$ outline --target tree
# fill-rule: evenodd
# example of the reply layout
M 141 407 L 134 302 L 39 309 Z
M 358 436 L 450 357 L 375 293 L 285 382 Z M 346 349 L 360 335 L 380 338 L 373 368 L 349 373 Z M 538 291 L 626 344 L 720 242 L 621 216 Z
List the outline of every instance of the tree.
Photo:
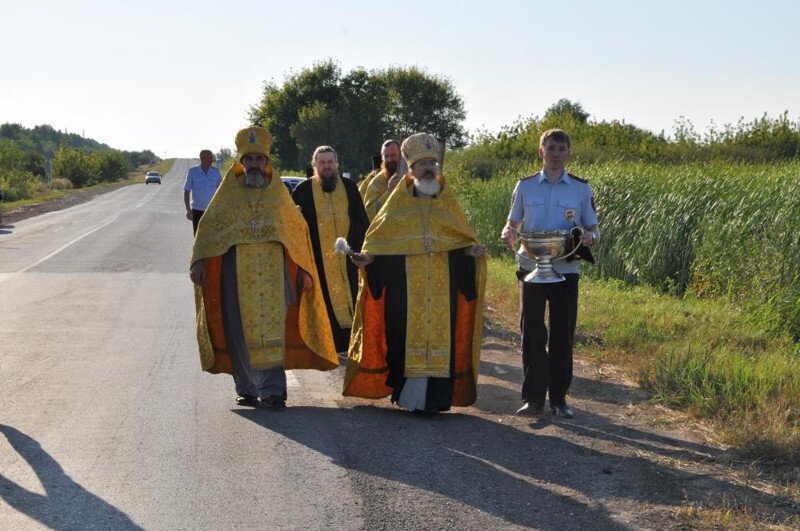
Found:
M 389 88 L 390 99 L 387 116 L 390 133 L 399 139 L 405 138 L 417 132 L 429 132 L 446 141 L 448 146 L 457 148 L 466 145 L 466 133 L 461 124 L 466 117 L 462 100 L 456 93 L 451 83 L 446 79 L 428 74 L 416 67 L 406 68 L 392 67 L 383 75 Z
M 53 162 L 53 177 L 68 179 L 76 188 L 97 182 L 99 179 L 99 169 L 95 159 L 85 152 L 78 149 L 61 146 L 56 153 Z
M 114 181 L 124 179 L 131 170 L 131 167 L 125 154 L 117 150 L 110 149 L 99 151 L 92 154 L 97 171 L 98 179 L 102 181 Z
M 296 141 L 291 135 L 290 127 L 298 121 L 301 109 L 318 102 L 328 106 L 332 109 L 338 109 L 339 85 L 341 74 L 340 68 L 333 61 L 329 60 L 314 65 L 297 73 L 290 73 L 281 87 L 272 82 L 265 83 L 261 102 L 249 110 L 251 124 L 265 126 L 273 136 L 272 150 L 279 160 L 290 166 L 300 167 L 305 165 L 299 161 L 307 155 L 300 155 Z
M 388 138 L 401 139 L 424 130 L 446 140 L 450 147 L 465 146 L 466 135 L 462 125 L 465 115 L 463 103 L 448 80 L 427 73 L 417 68 L 393 67 L 385 71 L 367 71 L 358 67 L 344 76 L 336 63 L 329 60 L 288 76 L 281 87 L 272 82 L 265 84 L 261 102 L 249 109 L 251 123 L 266 126 L 273 135 L 273 153 L 288 167 L 301 168 L 306 166 L 314 147 L 323 144 L 330 144 L 337 150 L 343 170 L 367 172 L 371 167 L 371 155 L 377 153 L 382 142 Z
M 579 124 L 586 124 L 590 115 L 582 106 L 579 102 L 573 102 L 567 98 L 563 98 L 549 107 L 544 114 L 544 118 L 546 119 L 550 117 L 569 117 Z

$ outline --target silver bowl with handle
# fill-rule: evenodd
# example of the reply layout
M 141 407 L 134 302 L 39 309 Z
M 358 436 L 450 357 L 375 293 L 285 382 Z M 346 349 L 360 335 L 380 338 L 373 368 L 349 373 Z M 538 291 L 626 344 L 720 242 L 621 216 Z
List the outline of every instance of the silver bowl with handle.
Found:
M 519 232 L 519 238 L 524 254 L 536 261 L 536 267 L 524 278 L 524 282 L 540 284 L 554 283 L 564 281 L 564 277 L 553 268 L 553 261 L 566 259 L 574 254 L 580 245 L 580 241 L 574 248 L 570 249 L 572 241 L 572 230 L 579 230 L 582 236 L 583 229 L 576 227 L 571 230 L 559 229 L 546 230 L 535 229 L 529 232 Z

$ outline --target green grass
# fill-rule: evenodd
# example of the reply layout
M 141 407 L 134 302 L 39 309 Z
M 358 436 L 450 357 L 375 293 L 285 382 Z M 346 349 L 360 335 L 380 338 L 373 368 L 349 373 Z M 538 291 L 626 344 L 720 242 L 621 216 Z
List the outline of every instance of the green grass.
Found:
M 27 199 L 11 202 L 3 202 L 3 208 L 6 213 L 21 208 L 44 203 L 62 198 L 76 193 L 90 190 L 94 190 L 130 184 L 137 184 L 143 182 L 144 174 L 149 171 L 157 171 L 164 176 L 170 169 L 175 159 L 166 159 L 155 165 L 149 165 L 140 167 L 130 172 L 125 180 L 110 182 L 102 182 L 87 187 L 56 190 L 50 190 L 46 188 L 42 188 L 35 196 Z
M 580 283 L 577 351 L 582 354 L 622 365 L 649 391 L 654 401 L 688 410 L 700 417 L 714 420 L 728 441 L 750 455 L 779 459 L 800 465 L 800 357 L 792 336 L 763 329 L 761 318 L 721 299 L 680 298 L 663 293 L 650 286 L 633 286 L 618 280 L 591 278 L 584 275 Z M 514 331 L 518 330 L 518 290 L 512 261 L 505 257 L 489 260 L 487 284 L 487 317 L 498 326 Z

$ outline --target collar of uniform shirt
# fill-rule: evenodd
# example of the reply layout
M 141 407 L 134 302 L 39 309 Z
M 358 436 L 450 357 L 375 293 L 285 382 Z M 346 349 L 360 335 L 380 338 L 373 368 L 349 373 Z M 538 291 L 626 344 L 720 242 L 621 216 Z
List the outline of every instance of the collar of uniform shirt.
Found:
M 571 184 L 571 180 L 566 170 L 565 169 L 561 176 L 554 184 L 559 182 L 563 182 L 567 184 Z M 547 176 L 545 173 L 544 168 L 539 172 L 538 183 L 542 183 L 543 181 L 547 180 Z

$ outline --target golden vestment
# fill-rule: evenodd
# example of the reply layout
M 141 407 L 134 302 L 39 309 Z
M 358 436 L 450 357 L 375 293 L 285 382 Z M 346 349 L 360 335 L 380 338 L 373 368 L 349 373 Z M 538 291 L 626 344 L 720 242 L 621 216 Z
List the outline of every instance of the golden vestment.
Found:
M 475 259 L 475 300 L 468 301 L 459 293 L 456 299 L 456 326 L 451 328 L 451 317 L 448 260 L 448 252 L 468 248 L 478 242 L 454 196 L 441 177 L 442 191 L 435 199 L 415 197 L 413 193 L 413 181 L 408 175 L 393 191 L 366 234 L 362 252 L 374 256 L 402 254 L 405 258 L 407 321 L 405 348 L 404 377 L 449 377 L 453 372 L 456 379 L 452 405 L 467 406 L 475 402 L 479 365 L 486 266 L 485 258 Z M 366 270 L 362 269 L 344 384 L 343 394 L 371 398 L 382 398 L 392 393 L 392 388 L 386 385 L 387 374 L 384 296 L 373 297 L 367 285 Z M 455 346 L 455 368 L 450 367 L 450 351 Z
M 282 366 L 288 369 L 304 368 L 330 370 L 339 365 L 329 327 L 319 327 L 318 323 L 326 321 L 327 315 L 314 260 L 307 225 L 278 176 L 273 177 L 264 189 L 243 187 L 243 167 L 236 163 L 227 173 L 200 221 L 194 243 L 191 264 L 202 259 L 205 266 L 205 280 L 203 286 L 195 285 L 197 333 L 202 369 L 214 373 L 232 373 L 223 326 L 221 300 L 221 279 L 222 255 L 235 245 L 237 252 L 237 278 L 243 326 L 253 368 L 260 369 Z M 288 277 L 292 287 L 297 285 L 298 268 L 312 277 L 313 287 L 296 295 L 288 305 L 284 297 L 284 268 L 288 268 Z

